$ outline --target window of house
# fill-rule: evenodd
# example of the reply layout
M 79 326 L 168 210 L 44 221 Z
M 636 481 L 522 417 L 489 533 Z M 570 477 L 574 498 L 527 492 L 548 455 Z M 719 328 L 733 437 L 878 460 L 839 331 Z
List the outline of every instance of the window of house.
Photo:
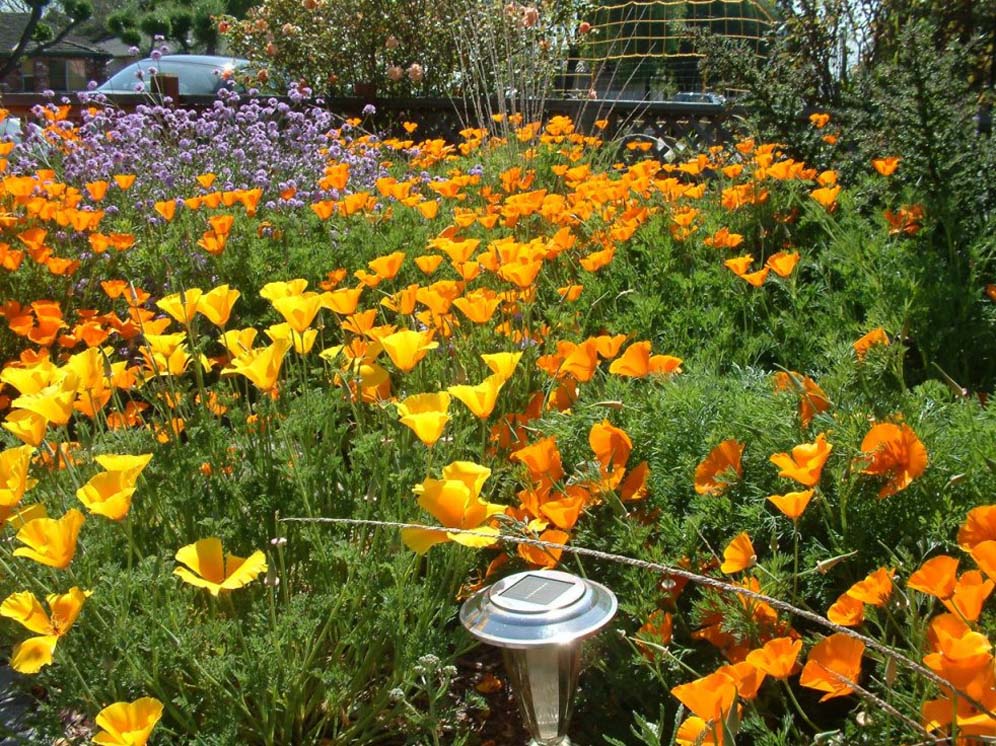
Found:
M 19 90 L 23 92 L 31 92 L 35 91 L 35 79 L 34 60 L 30 59 L 23 59 L 20 64 L 20 86 Z
M 81 59 L 58 59 L 49 61 L 49 88 L 55 91 L 71 91 L 84 89 L 87 83 L 85 61 Z

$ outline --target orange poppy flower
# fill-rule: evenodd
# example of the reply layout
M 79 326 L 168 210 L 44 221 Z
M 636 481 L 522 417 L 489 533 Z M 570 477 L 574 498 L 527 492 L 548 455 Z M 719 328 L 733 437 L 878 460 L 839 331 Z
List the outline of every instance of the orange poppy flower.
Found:
M 789 277 L 793 271 L 800 258 L 799 252 L 790 252 L 780 251 L 768 257 L 765 266 L 778 275 L 783 278 Z
M 507 353 L 503 353 L 481 354 L 480 356 L 492 373 L 507 381 L 513 374 L 522 356 L 523 352 Z
M 437 255 L 421 255 L 414 259 L 416 265 L 424 274 L 429 275 L 433 274 L 442 262 L 444 257 Z
M 159 201 L 154 204 L 154 210 L 158 213 L 168 222 L 174 218 L 176 209 L 176 202 L 173 200 L 167 200 L 163 201 Z
M 591 380 L 599 362 L 597 343 L 592 339 L 588 339 L 578 344 L 566 343 L 562 345 L 558 344 L 558 353 L 563 349 L 566 354 L 557 371 L 557 377 L 571 376 L 578 382 L 583 383 Z
M 871 347 L 875 345 L 881 345 L 886 346 L 890 344 L 889 338 L 882 327 L 878 327 L 873 329 L 852 344 L 859 360 L 863 359 Z
M 694 715 L 686 718 L 679 726 L 674 735 L 674 743 L 678 746 L 723 746 L 723 730 Z
M 907 424 L 879 423 L 872 428 L 862 441 L 861 448 L 868 465 L 860 473 L 884 477 L 888 480 L 877 495 L 882 498 L 892 495 L 908 487 L 911 482 L 922 474 L 926 468 L 928 460 L 926 448 Z
M 836 624 L 847 627 L 859 626 L 864 620 L 864 603 L 845 592 L 839 596 L 835 603 L 830 606 L 827 612 L 827 616 L 828 620 Z
M 558 565 L 563 551 L 563 549 L 524 545 L 520 544 L 517 550 L 518 555 L 529 564 L 538 568 L 552 569 Z M 565 531 L 558 529 L 546 529 L 537 538 L 542 541 L 558 544 L 566 544 L 570 537 Z
M 714 248 L 721 249 L 731 249 L 740 246 L 743 242 L 745 236 L 735 233 L 731 233 L 727 227 L 722 227 L 716 232 L 703 240 L 704 245 Z
M 976 507 L 969 511 L 964 522 L 960 528 L 957 537 L 957 542 L 960 548 L 969 552 L 983 542 L 996 541 L 996 505 L 985 505 Z
M 671 689 L 671 693 L 690 711 L 704 720 L 713 724 L 722 723 L 733 707 L 737 697 L 736 686 L 729 676 L 717 672 Z
M 943 599 L 942 602 L 949 611 L 970 622 L 978 621 L 983 605 L 996 586 L 992 580 L 984 580 L 982 573 L 976 570 L 964 572 L 958 579 L 950 599 Z
M 109 182 L 102 180 L 96 181 L 85 183 L 85 188 L 91 200 L 98 202 L 104 199 L 107 190 L 109 186 Z
M 792 450 L 791 455 L 784 453 L 775 454 L 770 457 L 770 461 L 780 468 L 779 476 L 791 478 L 808 487 L 815 486 L 819 481 L 823 467 L 833 449 L 832 444 L 826 442 L 825 435 L 821 432 L 813 443 L 805 443 L 795 446 Z
M 832 211 L 836 205 L 836 200 L 841 190 L 841 185 L 830 187 L 821 187 L 814 190 L 810 193 L 810 197 L 817 202 L 828 211 Z
M 472 322 L 478 324 L 484 324 L 491 320 L 501 301 L 495 292 L 485 288 L 481 288 L 454 300 L 453 305 Z
M 846 593 L 850 596 L 866 604 L 882 608 L 888 601 L 893 589 L 892 571 L 886 568 L 880 568 L 868 575 L 864 579 L 853 584 Z
M 959 561 L 955 558 L 945 555 L 939 555 L 924 562 L 909 578 L 907 582 L 907 587 L 941 599 L 948 599 L 954 592 L 957 581 L 957 572 Z
M 671 643 L 673 632 L 673 619 L 672 614 L 656 608 L 648 617 L 646 622 L 637 630 L 635 643 L 648 660 L 654 660 L 656 648 L 666 647 Z M 646 643 L 650 643 L 656 647 L 652 647 Z
M 797 659 L 803 644 L 801 639 L 794 640 L 790 637 L 781 637 L 772 639 L 765 643 L 762 648 L 754 650 L 747 655 L 746 662 L 763 672 L 767 675 L 777 679 L 785 679 L 792 675 L 797 670 Z
M 633 343 L 624 351 L 623 355 L 611 363 L 609 369 L 610 374 L 634 378 L 641 378 L 652 374 L 665 375 L 681 373 L 682 359 L 668 355 L 651 355 L 651 343 L 647 341 L 639 341 Z
M 197 302 L 197 310 L 205 316 L 213 324 L 222 329 L 228 321 L 234 304 L 241 295 L 239 291 L 232 289 L 225 283 L 203 294 Z
M 749 254 L 729 259 L 723 262 L 725 266 L 738 276 L 742 277 L 750 267 L 754 260 L 754 256 Z
M 696 468 L 694 484 L 695 490 L 698 494 L 709 495 L 719 495 L 726 491 L 733 483 L 742 477 L 743 471 L 741 459 L 745 445 L 733 439 L 727 439 L 713 448 L 707 456 Z
M 852 684 L 856 683 L 860 674 L 861 662 L 865 647 L 863 642 L 843 633 L 837 633 L 823 639 L 810 650 L 807 662 L 802 671 L 799 682 L 801 686 L 825 692 L 821 702 L 834 698 L 847 695 L 853 692 Z
M 117 174 L 112 177 L 118 187 L 118 188 L 124 191 L 128 190 L 132 185 L 136 178 L 134 174 Z
M 197 245 L 213 256 L 218 256 L 223 253 L 227 243 L 227 235 L 219 234 L 212 231 L 208 230 L 198 240 Z
M 971 550 L 971 555 L 979 568 L 985 575 L 991 579 L 996 579 L 996 541 L 990 540 L 977 543 Z
M 892 175 L 898 167 L 901 158 L 898 156 L 887 156 L 881 157 L 873 158 L 871 162 L 875 170 L 881 175 L 887 177 Z
M 811 378 L 792 371 L 787 372 L 779 371 L 774 375 L 775 390 L 795 390 L 800 394 L 799 411 L 801 423 L 804 428 L 808 427 L 814 415 L 829 410 L 830 402 L 826 394 L 818 384 Z
M 649 475 L 649 465 L 645 460 L 629 471 L 621 483 L 618 488 L 618 494 L 621 501 L 634 501 L 644 498 L 647 494 L 648 489 L 647 482 Z
M 771 495 L 767 499 L 775 505 L 785 516 L 794 521 L 798 520 L 806 509 L 814 494 L 814 490 L 811 489 L 803 491 L 786 493 L 783 495 Z
M 719 570 L 726 574 L 733 574 L 748 569 L 756 564 L 757 557 L 748 532 L 742 532 L 731 541 L 723 551 L 723 562 Z
M 525 465 L 532 479 L 536 481 L 544 481 L 550 485 L 564 477 L 564 471 L 559 450 L 557 446 L 555 437 L 550 436 L 541 439 L 512 453 L 510 458 Z
M 824 128 L 830 122 L 830 115 L 827 113 L 814 113 L 809 115 L 809 121 L 815 128 L 820 129 Z
M 599 462 L 601 471 L 605 474 L 614 469 L 625 466 L 632 450 L 632 442 L 628 434 L 624 430 L 613 426 L 608 420 L 604 420 L 600 423 L 595 423 L 591 428 L 589 434 L 589 444 Z

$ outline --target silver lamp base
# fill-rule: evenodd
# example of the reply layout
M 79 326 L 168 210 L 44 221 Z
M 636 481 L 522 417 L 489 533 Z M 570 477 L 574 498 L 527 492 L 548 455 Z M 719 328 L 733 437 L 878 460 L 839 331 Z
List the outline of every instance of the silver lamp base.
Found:
M 571 746 L 566 733 L 569 723 L 580 670 L 581 652 L 579 645 L 549 645 L 525 650 L 504 649 L 503 653 L 512 691 L 515 695 L 526 728 L 533 737 L 530 746 Z

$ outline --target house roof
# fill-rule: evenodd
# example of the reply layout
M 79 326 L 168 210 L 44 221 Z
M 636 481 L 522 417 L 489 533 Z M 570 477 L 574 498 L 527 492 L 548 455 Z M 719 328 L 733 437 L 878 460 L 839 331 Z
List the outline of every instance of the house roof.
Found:
M 58 43 L 47 48 L 40 52 L 35 51 L 37 45 L 29 43 L 25 53 L 26 56 L 89 57 L 108 58 L 112 56 L 99 45 L 95 44 L 84 38 L 71 33 Z M 0 13 L 0 58 L 8 56 L 17 45 L 30 19 L 30 13 Z

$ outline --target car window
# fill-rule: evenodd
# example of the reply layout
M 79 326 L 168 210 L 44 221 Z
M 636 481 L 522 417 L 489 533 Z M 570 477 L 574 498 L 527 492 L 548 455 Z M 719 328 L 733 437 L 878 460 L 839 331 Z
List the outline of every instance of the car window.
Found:
M 179 94 L 184 95 L 213 95 L 221 87 L 223 80 L 221 73 L 223 62 L 218 66 L 189 61 L 163 58 L 157 62 L 150 60 L 142 60 L 125 67 L 98 88 L 102 90 L 134 91 L 138 83 L 142 83 L 145 91 L 151 87 L 150 80 L 152 76 L 149 70 L 156 69 L 158 74 L 178 76 L 179 82 Z M 141 79 L 136 75 L 141 71 Z M 236 62 L 235 67 L 241 66 Z

